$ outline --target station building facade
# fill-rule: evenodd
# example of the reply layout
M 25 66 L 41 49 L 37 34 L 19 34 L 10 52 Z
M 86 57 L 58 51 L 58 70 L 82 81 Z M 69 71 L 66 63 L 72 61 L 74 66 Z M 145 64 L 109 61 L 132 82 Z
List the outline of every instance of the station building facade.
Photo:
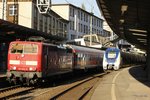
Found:
M 84 35 L 90 34 L 94 34 L 103 35 L 104 34 L 103 29 L 103 19 L 100 18 L 96 16 L 92 13 L 88 12 L 81 8 L 73 5 L 71 4 L 53 4 L 51 8 L 54 11 L 58 14 L 63 18 L 69 21 L 68 28 L 68 40 L 71 40 L 76 38 L 80 38 Z M 90 27 L 91 25 L 92 27 L 92 28 Z
M 36 1 L 37 0 L 7 0 L 7 2 L 3 2 L 3 0 L 0 0 L 0 18 L 11 22 L 16 24 L 23 25 L 23 26 L 31 28 L 44 32 L 54 35 L 65 37 L 69 40 L 82 37 L 84 35 L 89 34 L 93 34 L 104 35 L 103 26 L 103 19 L 100 18 L 96 16 L 92 13 L 86 11 L 79 7 L 77 7 L 71 4 L 53 4 L 49 10 L 47 14 L 40 14 L 37 8 Z M 92 28 L 90 27 L 92 24 Z
M 67 32 L 68 28 L 67 30 L 68 21 L 64 19 L 56 13 L 54 11 L 50 10 L 46 13 L 48 14 L 40 14 L 37 8 L 36 4 L 36 0 L 7 0 L 7 2 L 3 2 L 3 0 L 0 0 L 0 18 L 11 22 L 17 24 L 30 28 L 31 28 L 44 32 L 54 35 L 63 36 L 61 37 L 66 37 Z

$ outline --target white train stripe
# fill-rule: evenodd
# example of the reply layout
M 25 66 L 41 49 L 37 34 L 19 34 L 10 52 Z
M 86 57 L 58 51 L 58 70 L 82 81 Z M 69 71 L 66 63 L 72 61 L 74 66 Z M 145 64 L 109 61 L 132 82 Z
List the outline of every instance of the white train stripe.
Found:
M 18 60 L 11 60 L 10 59 L 9 64 L 13 64 L 18 65 L 20 64 L 20 61 Z
M 26 61 L 26 65 L 37 65 L 37 61 Z

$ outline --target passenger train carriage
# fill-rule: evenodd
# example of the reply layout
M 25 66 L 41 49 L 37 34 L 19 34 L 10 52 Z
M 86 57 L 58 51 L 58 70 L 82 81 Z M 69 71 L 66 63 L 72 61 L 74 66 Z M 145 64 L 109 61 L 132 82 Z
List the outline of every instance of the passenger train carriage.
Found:
M 69 45 L 69 47 L 73 49 L 74 57 L 74 68 L 75 70 L 79 70 L 83 69 L 85 70 L 91 68 L 96 68 L 94 67 L 102 68 L 102 62 L 104 51 L 102 50 L 92 48 L 88 47 L 80 46 L 73 45 Z
M 94 67 L 102 68 L 102 63 L 103 55 L 104 51 L 99 50 L 91 48 L 79 46 L 71 45 L 67 46 L 69 45 L 64 46 L 62 45 L 56 45 L 48 43 L 41 42 L 21 41 L 13 41 L 15 42 L 11 42 L 9 47 L 8 54 L 8 62 L 7 77 L 9 81 L 15 83 L 19 81 L 20 82 L 35 83 L 40 79 L 42 79 L 47 78 L 51 76 L 58 75 L 65 73 L 71 72 L 75 70 L 83 70 L 91 68 L 96 68 Z

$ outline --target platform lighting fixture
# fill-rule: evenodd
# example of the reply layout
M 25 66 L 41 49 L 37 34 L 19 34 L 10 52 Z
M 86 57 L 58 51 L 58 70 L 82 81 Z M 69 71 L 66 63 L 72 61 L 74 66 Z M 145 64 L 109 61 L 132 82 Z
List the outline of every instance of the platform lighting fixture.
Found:
M 148 40 L 146 39 L 136 38 L 138 39 L 137 40 L 144 41 Z
M 139 41 L 145 43 L 148 41 Z
M 142 39 L 138 38 L 137 40 L 139 40 L 141 42 L 146 43 L 148 41 L 146 39 Z
M 121 30 L 123 30 L 123 27 L 118 28 Z
M 124 23 L 124 19 L 120 19 L 120 23 Z
M 128 6 L 127 4 L 123 4 L 121 7 L 121 11 L 123 15 L 126 10 L 127 12 Z
M 8 31 L 10 32 L 7 32 L 7 34 L 14 34 L 16 32 L 12 31 Z
M 142 36 L 146 37 L 148 35 L 144 34 L 136 33 L 131 33 L 134 35 L 138 36 Z
M 123 34 L 125 32 L 122 31 L 119 33 Z
M 148 32 L 146 30 L 134 29 L 129 29 L 129 31 L 137 32 L 146 33 Z

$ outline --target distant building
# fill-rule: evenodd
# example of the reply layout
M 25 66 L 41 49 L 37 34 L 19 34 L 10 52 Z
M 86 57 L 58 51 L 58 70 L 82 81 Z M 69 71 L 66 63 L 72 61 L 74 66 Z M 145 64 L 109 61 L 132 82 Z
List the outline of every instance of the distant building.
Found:
M 68 40 L 74 39 L 77 38 L 81 38 L 83 35 L 88 34 L 97 34 L 102 35 L 103 33 L 103 20 L 100 18 L 96 16 L 91 13 L 86 11 L 81 8 L 75 6 L 71 4 L 53 4 L 51 8 L 54 11 L 58 14 L 65 19 L 69 21 L 68 30 Z M 90 30 L 90 25 L 92 22 L 92 27 Z
M 43 32 L 50 33 L 48 34 L 56 35 L 64 37 L 66 37 L 67 32 L 68 28 L 67 26 L 69 22 L 68 21 L 64 19 L 56 13 L 54 11 L 50 10 L 49 10 L 47 14 L 40 14 L 38 10 L 36 5 L 36 1 L 34 0 L 6 0 L 8 1 L 3 4 L 2 1 L 4 0 L 0 0 L 0 8 L 1 6 L 0 13 L 0 18 L 11 22 L 14 23 L 27 27 L 39 30 Z
M 110 41 L 117 39 L 118 37 L 112 30 L 109 26 L 105 20 L 103 25 L 104 31 L 104 35 L 108 36 L 109 34 L 109 40 L 112 40 Z M 119 40 L 118 38 L 118 41 L 113 42 L 113 45 L 117 45 L 119 48 L 123 48 L 132 47 L 130 46 L 132 45 L 125 40 L 121 39 Z
M 102 36 L 105 37 L 110 37 L 111 36 L 111 32 L 107 30 L 104 29 L 103 32 Z

